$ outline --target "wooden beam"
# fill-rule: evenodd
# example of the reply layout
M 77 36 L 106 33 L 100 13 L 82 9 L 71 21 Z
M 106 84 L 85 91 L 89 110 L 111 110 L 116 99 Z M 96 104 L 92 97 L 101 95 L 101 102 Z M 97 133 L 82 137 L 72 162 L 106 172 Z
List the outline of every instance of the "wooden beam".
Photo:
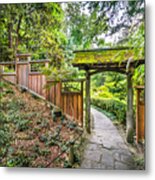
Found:
M 42 59 L 38 60 L 33 60 L 29 61 L 30 64 L 37 63 L 49 63 L 51 61 L 48 59 Z
M 7 62 L 0 62 L 0 65 L 15 65 L 15 61 L 9 61 Z
M 65 79 L 60 81 L 52 80 L 47 80 L 48 83 L 59 82 L 63 82 L 61 83 L 66 82 L 80 82 L 80 83 L 86 80 L 84 79 Z
M 126 124 L 126 136 L 127 142 L 132 143 L 133 143 L 134 139 L 134 126 L 133 111 L 133 91 L 132 78 L 132 74 L 130 71 L 127 75 L 127 109 Z
M 121 62 L 107 62 L 93 63 L 87 64 L 89 63 L 73 63 L 73 66 L 76 67 L 77 67 L 82 70 L 82 69 L 87 70 L 89 69 L 90 70 L 104 68 L 107 70 L 110 68 L 126 69 L 126 67 L 128 60 L 124 60 Z M 140 65 L 145 64 L 145 60 L 144 59 L 141 59 L 137 60 L 132 60 L 130 63 L 130 67 L 136 68 L 137 67 Z
M 99 69 L 95 71 L 91 71 L 89 74 L 90 76 L 95 74 L 108 71 L 121 73 L 124 74 L 126 74 L 126 71 L 122 69 L 114 68 L 105 69 L 107 68 L 102 68 L 100 69 Z
M 74 53 L 83 52 L 87 52 L 85 53 L 90 52 L 94 52 L 107 51 L 120 50 L 126 50 L 133 49 L 133 47 L 111 47 L 113 48 L 109 47 L 110 48 L 106 47 L 108 48 L 98 48 L 83 50 L 76 50 L 72 52 Z
M 90 107 L 90 79 L 89 70 L 87 70 L 86 73 L 86 115 L 85 124 L 86 132 L 90 134 L 90 130 L 91 132 L 90 127 L 90 112 L 91 114 Z

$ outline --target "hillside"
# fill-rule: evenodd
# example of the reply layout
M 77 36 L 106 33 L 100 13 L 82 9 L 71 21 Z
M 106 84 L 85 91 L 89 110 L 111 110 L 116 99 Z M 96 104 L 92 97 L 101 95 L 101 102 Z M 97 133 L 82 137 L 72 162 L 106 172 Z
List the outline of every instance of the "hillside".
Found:
M 68 120 L 63 116 L 60 118 L 56 118 L 52 119 L 52 109 L 47 102 L 37 98 L 27 92 L 19 90 L 20 89 L 16 87 L 3 81 L 0 84 L 0 94 L 1 104 L 0 119 L 0 166 L 19 167 L 78 167 L 80 159 L 79 158 L 79 152 L 77 151 L 80 144 L 81 135 L 82 133 L 77 124 L 73 122 Z

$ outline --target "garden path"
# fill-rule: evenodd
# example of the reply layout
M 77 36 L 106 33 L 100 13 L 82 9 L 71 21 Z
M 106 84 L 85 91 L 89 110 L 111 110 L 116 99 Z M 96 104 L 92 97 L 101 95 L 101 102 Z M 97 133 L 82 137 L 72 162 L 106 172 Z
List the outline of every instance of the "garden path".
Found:
M 91 131 L 91 135 L 87 137 L 87 144 L 84 151 L 84 155 L 83 160 L 81 164 L 81 168 L 90 168 L 108 170 L 114 170 L 112 169 L 119 170 L 123 170 L 134 169 L 133 164 L 133 158 L 131 152 L 130 152 L 128 147 L 121 136 L 120 135 L 118 131 L 109 118 L 108 118 L 102 113 L 93 108 L 92 107 L 91 112 L 93 116 L 93 127 Z

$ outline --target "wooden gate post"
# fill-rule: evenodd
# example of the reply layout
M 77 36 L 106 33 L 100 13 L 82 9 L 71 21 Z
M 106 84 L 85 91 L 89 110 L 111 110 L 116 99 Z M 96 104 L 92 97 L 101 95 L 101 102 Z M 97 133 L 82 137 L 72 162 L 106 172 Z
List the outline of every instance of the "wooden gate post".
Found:
M 134 139 L 134 126 L 133 111 L 133 92 L 132 77 L 132 73 L 130 72 L 128 72 L 127 77 L 127 112 L 126 116 L 127 114 L 126 121 L 126 136 L 127 142 L 132 143 L 133 143 Z
M 85 122 L 85 126 L 87 133 L 90 133 L 90 112 L 91 114 L 90 107 L 90 75 L 88 69 L 86 72 L 86 95 L 85 93 L 86 99 L 86 115 Z
M 144 115 L 145 117 L 144 113 L 145 114 L 144 108 L 145 109 L 144 99 L 141 99 L 140 96 L 142 92 L 143 90 L 144 92 L 144 86 L 137 86 L 135 87 L 136 89 L 136 143 L 138 144 L 140 142 L 144 142 L 145 138 L 145 119 Z

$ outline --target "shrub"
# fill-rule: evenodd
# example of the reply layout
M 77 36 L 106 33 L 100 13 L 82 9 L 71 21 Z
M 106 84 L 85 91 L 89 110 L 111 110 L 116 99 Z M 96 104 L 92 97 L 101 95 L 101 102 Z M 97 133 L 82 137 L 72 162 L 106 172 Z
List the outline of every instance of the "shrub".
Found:
M 113 114 L 114 114 L 115 117 L 116 115 L 117 121 L 118 121 L 122 123 L 124 123 L 124 122 L 126 118 L 126 107 L 125 103 L 122 102 L 114 99 L 106 99 L 96 98 L 92 98 L 91 100 L 91 104 L 104 110 Z

